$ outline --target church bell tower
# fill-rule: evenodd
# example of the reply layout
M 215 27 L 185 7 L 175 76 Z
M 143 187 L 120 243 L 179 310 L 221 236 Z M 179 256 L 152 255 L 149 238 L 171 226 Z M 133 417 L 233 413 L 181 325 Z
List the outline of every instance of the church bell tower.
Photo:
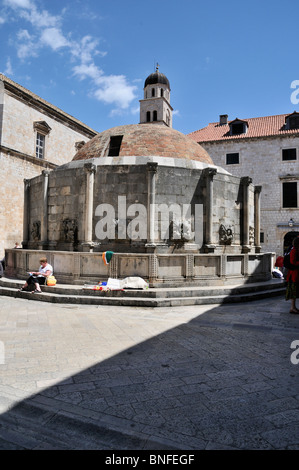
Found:
M 159 72 L 159 66 L 157 63 L 156 71 L 148 76 L 144 85 L 144 99 L 140 101 L 140 124 L 147 123 L 158 124 L 162 124 L 172 128 L 172 113 L 173 109 L 170 104 L 170 85 L 166 76 Z

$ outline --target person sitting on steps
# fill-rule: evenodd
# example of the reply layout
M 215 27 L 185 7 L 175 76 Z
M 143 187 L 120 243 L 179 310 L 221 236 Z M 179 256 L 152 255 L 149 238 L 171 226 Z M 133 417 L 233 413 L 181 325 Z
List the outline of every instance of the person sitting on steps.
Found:
M 41 265 L 38 272 L 31 272 L 30 275 L 26 281 L 24 285 L 19 291 L 23 291 L 27 290 L 30 285 L 34 284 L 36 289 L 30 292 L 34 293 L 40 293 L 42 292 L 40 286 L 45 284 L 46 280 L 47 277 L 53 274 L 53 267 L 47 262 L 47 258 L 41 258 L 40 261 Z

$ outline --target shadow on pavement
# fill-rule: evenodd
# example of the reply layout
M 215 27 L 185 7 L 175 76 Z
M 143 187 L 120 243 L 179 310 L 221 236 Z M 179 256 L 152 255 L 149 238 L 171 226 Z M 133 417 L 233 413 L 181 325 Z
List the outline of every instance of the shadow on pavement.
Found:
M 298 368 L 290 360 L 290 343 L 299 338 L 299 323 L 296 315 L 290 315 L 283 299 L 279 298 L 244 304 L 213 306 L 209 311 L 124 350 L 77 373 L 47 388 L 14 406 L 0 416 L 0 448 L 5 449 L 169 449 L 201 450 L 224 449 L 262 450 L 283 449 L 299 449 L 299 381 Z M 163 318 L 163 308 L 152 310 Z

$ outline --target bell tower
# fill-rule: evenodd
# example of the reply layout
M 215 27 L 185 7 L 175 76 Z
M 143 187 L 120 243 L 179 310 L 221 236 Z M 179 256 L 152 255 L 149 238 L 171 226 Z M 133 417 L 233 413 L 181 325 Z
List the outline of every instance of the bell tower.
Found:
M 149 75 L 145 81 L 144 88 L 144 99 L 140 101 L 140 124 L 146 123 L 159 124 L 163 124 L 172 128 L 172 113 L 173 109 L 170 104 L 170 85 L 166 76 L 159 72 L 159 64 L 157 64 L 155 72 Z

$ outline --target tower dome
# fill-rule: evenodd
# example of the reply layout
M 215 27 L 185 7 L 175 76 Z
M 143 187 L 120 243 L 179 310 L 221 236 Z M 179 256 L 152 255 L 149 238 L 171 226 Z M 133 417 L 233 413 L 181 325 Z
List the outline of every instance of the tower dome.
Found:
M 144 84 L 144 88 L 148 86 L 149 85 L 161 84 L 166 85 L 169 89 L 170 91 L 170 84 L 168 78 L 163 74 L 157 70 L 155 70 L 157 71 L 149 75 L 146 79 Z

